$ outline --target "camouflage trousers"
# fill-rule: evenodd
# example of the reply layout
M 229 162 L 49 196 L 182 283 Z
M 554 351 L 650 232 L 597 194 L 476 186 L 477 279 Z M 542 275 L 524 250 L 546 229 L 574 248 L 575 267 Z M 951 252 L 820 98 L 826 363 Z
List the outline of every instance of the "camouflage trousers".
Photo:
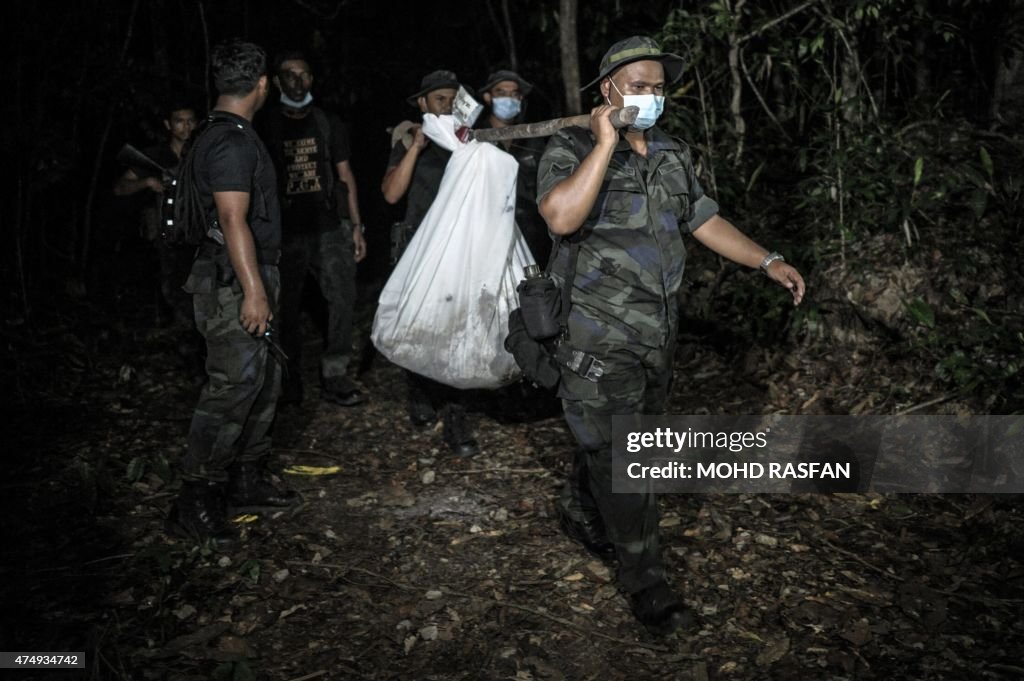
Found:
M 282 368 L 265 338 L 252 336 L 240 325 L 239 316 L 243 297 L 239 283 L 223 285 L 218 280 L 217 266 L 212 260 L 198 258 L 185 288 L 193 292 L 194 313 L 197 329 L 205 339 L 207 348 L 206 370 L 208 379 L 201 392 L 192 420 L 188 437 L 188 450 L 182 462 L 182 475 L 187 479 L 228 480 L 228 467 L 235 463 L 257 461 L 268 455 L 271 449 L 270 431 L 275 415 Z M 276 266 L 260 265 L 260 274 L 273 309 L 279 293 L 279 274 Z
M 327 305 L 327 321 L 325 346 L 321 358 L 321 377 L 326 378 L 345 375 L 351 359 L 356 288 L 356 266 L 351 221 L 345 220 L 340 228 L 327 232 L 298 233 L 285 235 L 280 265 L 281 277 L 281 312 L 282 346 L 289 359 L 290 379 L 298 380 L 301 374 L 302 333 L 300 321 L 306 274 L 313 274 Z
M 664 578 L 660 554 L 657 499 L 653 493 L 631 494 L 612 492 L 612 415 L 660 414 L 664 411 L 672 376 L 672 343 L 661 349 L 623 347 L 601 351 L 587 350 L 606 363 L 604 373 L 595 384 L 563 369 L 559 393 L 567 423 L 579 445 L 570 474 L 558 502 L 565 513 L 575 520 L 599 521 L 606 529 L 608 538 L 615 546 L 619 562 L 618 581 L 627 592 L 635 593 Z

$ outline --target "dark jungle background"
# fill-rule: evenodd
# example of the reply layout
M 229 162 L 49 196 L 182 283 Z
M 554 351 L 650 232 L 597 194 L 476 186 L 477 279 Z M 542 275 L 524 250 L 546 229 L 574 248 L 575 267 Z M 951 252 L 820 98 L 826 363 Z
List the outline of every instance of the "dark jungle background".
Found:
M 673 413 L 918 414 L 1019 414 L 1024 409 L 1021 239 L 1024 210 L 1024 2 L 1005 0 L 622 1 L 484 0 L 479 2 L 87 0 L 7 4 L 3 11 L 3 193 L 0 240 L 5 441 L 0 650 L 87 650 L 85 672 L 17 672 L 18 678 L 217 679 L 1022 678 L 1024 592 L 1019 500 L 1003 496 L 741 495 L 666 499 L 664 530 L 669 562 L 705 620 L 700 635 L 665 644 L 640 638 L 606 571 L 582 558 L 557 532 L 549 507 L 573 445 L 556 414 L 517 418 L 499 398 L 483 397 L 477 414 L 485 460 L 446 464 L 430 437 L 411 432 L 403 418 L 401 375 L 366 345 L 376 292 L 387 277 L 388 225 L 401 214 L 384 203 L 379 190 L 394 124 L 417 114 L 405 101 L 431 69 L 449 68 L 475 89 L 493 69 L 512 67 L 536 85 L 525 110 L 527 122 L 590 110 L 596 94 L 579 91 L 611 42 L 636 33 L 652 35 L 690 64 L 669 93 L 661 126 L 692 145 L 704 184 L 735 223 L 798 266 L 808 281 L 808 299 L 796 310 L 761 277 L 691 249 Z M 348 121 L 371 257 L 360 267 L 360 341 L 370 405 L 358 411 L 318 408 L 280 419 L 276 440 L 283 463 L 341 465 L 340 474 L 291 482 L 320 503 L 293 517 L 259 520 L 242 556 L 220 557 L 164 539 L 161 529 L 197 388 L 158 321 L 155 251 L 138 233 L 138 202 L 111 196 L 122 143 L 145 147 L 162 139 L 161 106 L 183 95 L 203 107 L 214 98 L 206 74 L 211 46 L 236 35 L 276 51 L 301 48 L 313 61 L 315 101 Z M 314 337 L 320 312 L 314 286 L 305 323 Z

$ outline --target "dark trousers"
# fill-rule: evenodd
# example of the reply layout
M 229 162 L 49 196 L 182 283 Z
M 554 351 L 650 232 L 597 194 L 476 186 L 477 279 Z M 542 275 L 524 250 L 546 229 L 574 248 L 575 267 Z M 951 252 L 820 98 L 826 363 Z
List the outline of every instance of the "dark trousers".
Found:
M 210 261 L 197 261 L 189 281 L 193 294 L 196 326 L 205 339 L 207 348 L 206 370 L 208 379 L 201 392 L 188 435 L 188 450 L 182 462 L 182 474 L 187 479 L 228 480 L 228 467 L 236 463 L 257 461 L 268 455 L 271 449 L 270 430 L 274 419 L 280 386 L 281 368 L 266 339 L 252 336 L 240 324 L 239 315 L 243 297 L 239 285 L 219 286 L 207 274 L 214 275 L 216 266 Z M 279 274 L 276 266 L 260 265 L 260 272 L 272 309 L 279 293 Z
M 321 378 L 328 378 L 345 375 L 351 360 L 354 312 L 356 295 L 356 266 L 351 222 L 346 220 L 340 228 L 328 232 L 288 233 L 286 228 L 280 264 L 281 276 L 281 301 L 280 310 L 283 348 L 289 359 L 290 380 L 300 378 L 302 340 L 300 320 L 306 274 L 313 274 L 327 303 L 327 323 L 325 345 L 321 360 Z
M 566 421 L 579 445 L 570 475 L 563 489 L 559 504 L 568 515 L 577 520 L 600 518 L 607 530 L 608 539 L 614 544 L 619 558 L 618 580 L 626 591 L 635 593 L 664 578 L 659 543 L 657 498 L 653 493 L 612 493 L 612 416 L 663 413 L 671 381 L 671 351 L 667 349 L 646 349 L 637 347 L 594 353 L 605 362 L 605 372 L 595 384 L 564 370 L 560 392 Z
M 428 403 L 435 411 L 439 411 L 446 407 L 451 406 L 461 409 L 465 409 L 465 396 L 467 392 L 433 380 L 412 371 L 406 370 L 408 396 L 410 401 Z
M 159 236 L 154 243 L 156 248 L 159 260 L 161 297 L 172 313 L 174 325 L 183 329 L 194 329 L 192 295 L 184 291 L 183 287 L 190 273 L 196 250 L 195 246 L 186 246 L 171 244 Z

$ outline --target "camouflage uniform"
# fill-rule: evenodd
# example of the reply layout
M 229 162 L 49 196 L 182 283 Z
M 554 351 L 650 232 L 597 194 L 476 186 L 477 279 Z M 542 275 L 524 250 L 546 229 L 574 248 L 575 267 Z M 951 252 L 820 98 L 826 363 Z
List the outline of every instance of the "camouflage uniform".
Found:
M 323 380 L 346 376 L 351 361 L 357 272 L 353 241 L 353 225 L 349 218 L 347 186 L 337 176 L 337 164 L 350 160 L 349 130 L 336 115 L 311 105 L 305 116 L 291 119 L 280 106 L 268 112 L 261 134 L 271 153 L 278 179 L 278 194 L 282 201 L 283 238 L 280 267 L 282 280 L 281 319 L 283 349 L 288 356 L 290 388 L 301 393 L 302 342 L 301 311 L 307 274 L 313 275 L 327 304 L 325 345 L 321 358 L 320 374 Z
M 229 466 L 238 463 L 253 463 L 270 454 L 271 445 L 270 429 L 274 419 L 281 378 L 281 366 L 264 339 L 246 332 L 238 320 L 243 299 L 242 290 L 237 281 L 224 285 L 225 276 L 231 267 L 216 263 L 217 258 L 201 255 L 196 260 L 185 289 L 192 293 L 196 326 L 206 340 L 208 381 L 203 388 L 193 416 L 188 438 L 188 450 L 181 467 L 186 478 L 227 482 Z M 272 310 L 276 311 L 280 285 L 278 269 L 275 265 L 261 264 L 259 270 Z
M 282 370 L 276 357 L 271 354 L 268 341 L 245 330 L 239 319 L 244 296 L 225 247 L 207 239 L 199 248 L 184 290 L 192 294 L 196 327 L 207 342 L 207 382 L 201 392 L 188 435 L 188 450 L 182 462 L 182 475 L 188 480 L 228 481 L 228 468 L 235 464 L 255 462 L 271 452 L 270 430 L 275 414 Z M 268 151 L 246 120 L 226 112 L 216 112 L 216 117 L 233 123 L 199 138 L 193 151 L 196 159 L 194 180 L 210 222 L 216 214 L 213 194 L 218 191 L 243 191 L 251 195 L 247 220 L 256 249 L 259 271 L 272 312 L 276 314 L 281 284 L 277 264 L 280 258 L 281 224 L 274 169 Z
M 559 504 L 576 521 L 600 518 L 620 560 L 619 580 L 625 589 L 634 594 L 664 578 L 658 543 L 658 512 L 654 494 L 612 494 L 611 416 L 662 413 L 672 379 L 672 361 L 678 317 L 675 299 L 682 282 L 686 252 L 681 231 L 692 232 L 717 212 L 719 206 L 702 192 L 687 147 L 654 127 L 647 131 L 648 156 L 635 154 L 626 140 L 621 138 L 609 163 L 598 198 L 578 234 L 582 237 L 573 284 L 567 343 L 573 349 L 589 353 L 605 363 L 604 374 L 594 383 L 563 368 L 559 393 L 567 422 L 580 446 Z M 562 131 L 551 139 L 539 165 L 538 202 L 559 182 L 571 176 L 593 144 L 592 138 L 582 146 L 577 133 Z M 567 271 L 568 248 L 561 247 L 556 257 L 553 276 Z

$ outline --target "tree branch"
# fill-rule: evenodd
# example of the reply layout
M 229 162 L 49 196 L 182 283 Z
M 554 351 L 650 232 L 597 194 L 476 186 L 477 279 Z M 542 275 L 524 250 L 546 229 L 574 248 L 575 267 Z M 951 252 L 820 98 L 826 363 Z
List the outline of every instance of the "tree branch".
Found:
M 758 28 L 750 32 L 739 38 L 738 42 L 741 44 L 757 36 L 778 24 L 805 10 L 813 5 L 818 4 L 822 0 L 807 0 L 806 2 L 788 11 L 775 19 L 769 21 Z
M 739 52 L 740 66 L 748 84 L 751 88 L 764 110 L 786 139 L 787 141 L 791 141 L 791 138 L 772 111 L 771 111 L 766 102 L 754 83 L 745 62 L 743 50 L 741 48 Z

